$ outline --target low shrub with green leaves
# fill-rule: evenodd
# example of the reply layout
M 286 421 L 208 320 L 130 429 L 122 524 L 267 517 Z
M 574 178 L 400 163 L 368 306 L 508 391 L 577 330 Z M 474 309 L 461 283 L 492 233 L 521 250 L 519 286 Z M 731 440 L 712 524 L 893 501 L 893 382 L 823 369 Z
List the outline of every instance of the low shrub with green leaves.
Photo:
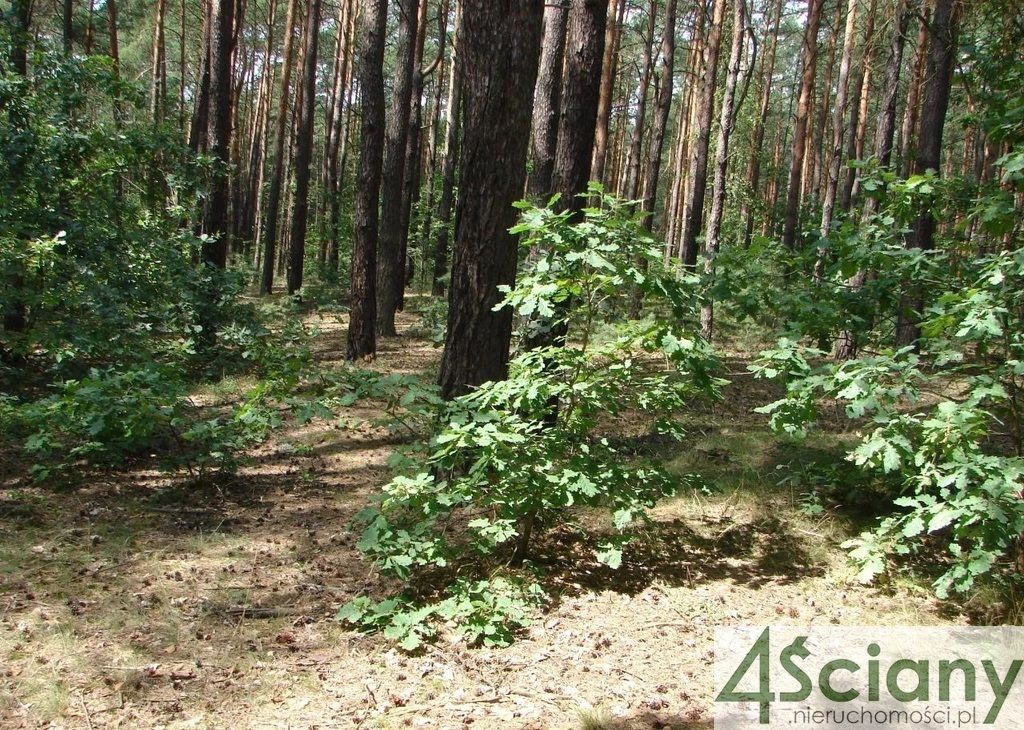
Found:
M 862 423 L 863 439 L 847 456 L 854 465 L 896 484 L 893 496 L 896 512 L 847 545 L 867 581 L 890 568 L 892 556 L 923 554 L 942 568 L 933 585 L 940 596 L 971 589 L 977 577 L 994 571 L 1016 570 L 1024 527 L 1024 430 L 1024 251 L 998 253 L 975 262 L 963 288 L 942 294 L 928 312 L 921 354 L 909 347 L 839 363 L 815 361 L 825 354 L 784 339 L 752 368 L 758 376 L 784 380 L 787 396 L 758 410 L 769 415 L 772 428 L 799 437 L 816 417 L 823 399 L 838 402 L 847 416 Z
M 716 362 L 709 345 L 683 325 L 693 319 L 695 281 L 664 268 L 655 247 L 627 206 L 603 196 L 599 206 L 587 209 L 579 221 L 550 209 L 526 206 L 516 233 L 523 235 L 523 246 L 541 253 L 499 306 L 513 308 L 523 323 L 524 341 L 535 338 L 538 328 L 569 329 L 568 341 L 521 352 L 511 362 L 507 380 L 487 383 L 445 405 L 426 454 L 386 484 L 379 505 L 361 514 L 365 527 L 358 547 L 382 572 L 407 584 L 407 592 L 383 605 L 362 600 L 343 609 L 342 616 L 366 628 L 391 627 L 392 634 L 408 635 L 400 619 L 421 605 L 419 576 L 454 573 L 481 596 L 494 591 L 504 566 L 529 564 L 531 549 L 543 530 L 570 518 L 573 508 L 588 507 L 608 511 L 610 523 L 594 557 L 611 568 L 619 567 L 623 549 L 657 500 L 676 491 L 685 480 L 668 475 L 656 461 L 633 458 L 617 444 L 616 417 L 678 438 L 682 433 L 672 416 L 695 395 L 714 396 L 720 382 L 713 376 Z M 642 288 L 651 314 L 641 322 L 626 320 L 622 292 Z M 468 629 L 476 619 L 460 610 L 450 617 L 431 611 L 415 614 L 421 624 L 442 617 Z M 470 639 L 487 641 L 507 635 L 486 625 Z

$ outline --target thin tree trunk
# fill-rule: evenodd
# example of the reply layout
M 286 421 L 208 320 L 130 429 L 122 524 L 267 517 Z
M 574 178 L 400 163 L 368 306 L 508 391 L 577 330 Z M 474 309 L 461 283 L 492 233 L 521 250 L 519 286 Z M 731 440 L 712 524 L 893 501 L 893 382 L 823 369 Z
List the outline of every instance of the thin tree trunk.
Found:
M 440 384 L 445 397 L 457 396 L 486 381 L 501 380 L 506 376 L 512 324 L 511 309 L 493 310 L 502 296 L 497 287 L 514 283 L 517 260 L 517 239 L 508 232 L 517 215 L 512 203 L 523 194 L 531 113 L 524 99 L 530 99 L 536 80 L 543 12 L 543 0 L 464 0 L 458 55 L 459 78 L 464 90 L 464 132 L 460 180 L 459 208 L 445 347 L 441 363 Z M 586 153 L 588 165 L 593 140 L 591 134 Z
M 567 5 L 559 2 L 547 6 L 544 13 L 542 46 L 536 87 L 534 97 L 530 156 L 532 167 L 527 183 L 527 196 L 544 205 L 552 192 L 552 177 L 558 141 L 558 113 L 561 97 L 568 11 Z
M 615 81 L 618 69 L 622 29 L 626 8 L 626 0 L 617 0 L 615 16 L 613 22 L 608 23 L 602 63 L 602 74 L 595 137 L 595 146 L 592 164 L 591 178 L 606 186 L 606 173 L 611 112 L 615 87 Z
M 448 272 L 448 242 L 452 232 L 452 212 L 454 200 L 456 167 L 459 155 L 459 121 L 461 117 L 462 101 L 462 85 L 458 76 L 457 56 L 460 51 L 461 35 L 462 1 L 458 0 L 456 7 L 455 26 L 454 31 L 449 83 L 449 94 L 447 102 L 445 139 L 443 156 L 442 187 L 437 216 L 438 234 L 435 246 L 432 279 L 432 295 L 437 296 L 443 295 L 445 291 L 444 278 Z
M 681 242 L 682 260 L 685 266 L 691 268 L 696 266 L 698 250 L 698 239 L 703 223 L 704 207 L 707 185 L 707 171 L 717 78 L 718 60 L 726 0 L 715 0 L 710 31 L 706 42 L 704 71 L 696 120 L 696 135 L 693 142 L 688 173 L 688 191 L 685 205 L 683 234 Z
M 895 129 L 896 111 L 906 32 L 910 19 L 910 11 L 907 5 L 907 0 L 893 0 L 893 30 L 886 64 L 883 95 L 879 102 L 874 154 L 882 167 L 888 167 L 892 160 L 893 144 Z M 856 331 L 849 329 L 842 332 L 838 338 L 835 357 L 843 361 L 855 357 L 859 348 L 859 343 Z M 849 289 L 855 293 L 862 289 L 867 280 L 868 272 L 863 270 L 853 276 L 848 282 Z M 866 199 L 863 214 L 864 219 L 870 218 L 877 210 L 877 198 L 873 196 Z
M 387 0 L 366 0 L 364 5 L 359 58 L 359 82 L 362 96 L 361 141 L 355 205 L 354 235 L 350 271 L 351 288 L 349 328 L 347 338 L 347 359 L 352 360 L 373 356 L 376 352 L 375 322 L 376 318 L 376 274 L 380 183 L 385 132 L 385 108 L 383 70 L 387 9 Z
M 929 35 L 928 29 L 929 13 L 926 0 L 922 4 L 921 14 L 918 19 L 919 31 L 911 79 L 908 84 L 904 116 L 895 150 L 897 157 L 902 160 L 901 175 L 905 178 L 909 176 L 914 155 L 914 139 L 918 130 L 917 117 L 920 106 L 919 100 L 922 87 L 928 51 Z
M 650 82 L 652 77 L 654 58 L 653 48 L 657 10 L 657 0 L 650 0 L 645 34 L 642 43 L 642 65 L 636 94 L 637 98 L 637 109 L 627 158 L 623 196 L 629 200 L 637 200 L 639 193 L 641 156 L 642 156 L 642 145 L 646 122 L 646 113 Z
M 313 134 L 316 106 L 316 78 L 318 45 L 320 25 L 320 0 L 311 0 L 307 14 L 305 33 L 305 49 L 303 65 L 303 98 L 298 117 L 298 131 L 295 155 L 295 186 L 293 196 L 293 209 L 287 277 L 288 293 L 293 294 L 301 288 L 303 281 L 306 236 L 307 236 L 309 184 L 313 145 Z
M 773 0 L 770 36 L 762 60 L 761 78 L 762 86 L 752 136 L 747 181 L 748 190 L 741 204 L 741 219 L 743 223 L 743 246 L 750 247 L 753 231 L 753 201 L 758 199 L 762 164 L 761 160 L 763 149 L 766 123 L 769 112 L 782 10 L 785 0 Z
M 273 164 L 266 204 L 266 211 L 263 217 L 263 268 L 260 289 L 260 294 L 267 295 L 272 294 L 277 258 L 277 244 L 282 192 L 284 182 L 286 158 L 285 153 L 291 74 L 293 62 L 293 49 L 296 7 L 296 0 L 288 0 L 285 18 L 280 86 L 277 111 L 274 124 L 274 143 Z
M 746 30 L 746 15 L 745 0 L 735 0 L 734 5 L 731 46 L 721 110 L 716 148 L 712 202 L 705 243 L 706 262 L 705 271 L 709 277 L 714 274 L 715 260 L 720 248 L 720 236 L 725 202 L 729 147 L 735 119 L 735 97 L 740 68 L 743 40 Z M 709 299 L 701 308 L 701 327 L 704 338 L 709 340 L 713 337 L 714 321 L 713 304 Z
M 787 199 L 784 219 L 783 244 L 790 249 L 796 248 L 799 219 L 800 196 L 807 137 L 807 128 L 814 92 L 818 32 L 824 0 L 810 0 L 807 22 L 803 39 L 802 72 L 799 95 L 793 129 L 792 154 L 789 173 Z
M 150 117 L 156 123 L 163 122 L 166 106 L 166 70 L 165 47 L 165 28 L 166 0 L 157 0 L 156 4 L 153 43 L 151 56 Z
M 202 231 L 208 237 L 203 246 L 203 262 L 219 269 L 225 268 L 228 241 L 229 171 L 229 154 L 231 141 L 232 71 L 231 63 L 235 5 L 234 0 L 213 0 L 211 8 L 209 57 L 210 63 L 208 138 L 206 148 L 210 156 L 217 161 L 218 167 L 214 172 L 205 206 Z
M 442 0 L 438 16 L 438 57 L 440 61 L 435 77 L 434 91 L 428 128 L 428 136 L 427 161 L 425 177 L 426 191 L 426 203 L 423 207 L 424 218 L 420 228 L 419 243 L 421 258 L 421 282 L 425 281 L 427 273 L 433 269 L 427 267 L 427 256 L 433 254 L 429 246 L 432 236 L 437 166 L 439 153 L 438 140 L 440 125 L 442 101 L 444 94 L 445 51 L 447 43 L 447 30 L 449 14 L 449 0 Z
M 843 16 L 844 0 L 836 0 L 835 15 L 831 24 L 824 66 L 824 74 L 818 110 L 817 123 L 808 129 L 808 154 L 805 160 L 804 191 L 804 199 L 813 196 L 819 201 L 823 198 L 821 185 L 824 163 L 824 141 L 827 136 L 830 116 L 832 85 L 839 34 L 839 25 Z
M 674 65 L 677 10 L 677 0 L 666 0 L 665 21 L 660 47 L 660 64 L 654 113 L 643 189 L 642 210 L 645 214 L 642 226 L 649 232 L 653 231 L 659 180 L 661 175 L 662 161 L 665 134 L 670 114 L 674 88 Z M 631 316 L 635 318 L 639 317 L 642 304 L 640 288 L 636 287 L 633 291 L 631 305 Z M 646 271 L 647 259 L 643 256 L 638 262 L 642 271 Z
M 376 294 L 377 298 L 376 322 L 377 336 L 396 336 L 395 317 L 404 281 L 404 262 L 400 261 L 404 171 L 415 58 L 415 41 L 417 33 L 418 0 L 399 0 L 399 30 L 396 57 L 394 91 L 387 123 L 381 186 L 381 205 Z
M 849 0 L 837 86 L 836 97 L 833 110 L 833 124 L 831 146 L 829 153 L 829 163 L 822 208 L 821 231 L 822 238 L 827 238 L 831 232 L 834 216 L 834 211 L 838 190 L 846 130 L 844 126 L 846 119 L 849 73 L 855 37 L 858 0 Z
M 404 311 L 406 285 L 410 284 L 410 271 L 415 271 L 410 259 L 408 249 L 412 212 L 419 202 L 421 178 L 421 147 L 422 101 L 425 79 L 435 71 L 440 63 L 440 56 L 436 57 L 426 69 L 422 68 L 426 33 L 428 0 L 420 0 L 418 12 L 416 41 L 413 57 L 413 73 L 403 176 L 401 220 L 398 257 L 400 280 L 397 284 L 397 294 L 396 311 Z
M 848 161 L 863 159 L 867 125 L 868 109 L 875 56 L 874 27 L 878 0 L 870 0 L 866 21 L 861 62 L 851 83 L 852 95 L 850 102 L 850 117 L 848 127 L 849 134 L 846 155 Z M 843 168 L 840 188 L 839 207 L 845 213 L 849 213 L 852 206 L 854 189 L 859 176 L 857 169 L 848 165 Z

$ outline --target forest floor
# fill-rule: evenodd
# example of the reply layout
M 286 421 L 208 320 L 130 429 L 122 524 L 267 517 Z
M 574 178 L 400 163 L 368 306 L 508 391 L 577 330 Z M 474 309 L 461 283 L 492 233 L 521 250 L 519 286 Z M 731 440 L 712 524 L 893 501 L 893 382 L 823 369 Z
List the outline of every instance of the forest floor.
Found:
M 602 568 L 576 534 L 566 530 L 547 537 L 539 550 L 562 555 L 546 582 L 554 604 L 517 643 L 506 649 L 484 650 L 443 639 L 415 657 L 402 654 L 381 637 L 356 634 L 333 619 L 338 606 L 361 592 L 380 594 L 381 582 L 359 556 L 349 522 L 389 478 L 387 461 L 396 441 L 374 426 L 309 425 L 279 432 L 228 485 L 199 486 L 149 470 L 100 475 L 71 490 L 35 488 L 10 454 L 0 469 L 0 728 L 396 728 L 400 727 L 601 728 L 710 727 L 714 629 L 733 624 L 927 624 L 967 622 L 959 609 L 940 604 L 909 580 L 881 589 L 860 586 L 839 544 L 859 527 L 831 510 L 809 509 L 793 488 L 778 485 L 779 465 L 839 458 L 846 434 L 830 430 L 800 447 L 777 440 L 752 408 L 773 399 L 772 388 L 747 374 L 748 353 L 730 353 L 724 402 L 694 404 L 689 437 L 681 444 L 648 443 L 681 472 L 699 471 L 719 487 L 715 494 L 685 493 L 655 508 L 656 525 L 646 539 L 628 549 L 618 571 Z M 441 351 L 412 333 L 418 317 L 402 315 L 400 338 L 385 340 L 374 368 L 433 376 Z M 344 348 L 345 322 L 324 320 L 316 348 L 325 365 L 340 361 Z M 230 399 L 244 390 L 245 382 L 227 382 L 203 396 Z M 373 420 L 373 409 L 355 407 L 352 418 Z

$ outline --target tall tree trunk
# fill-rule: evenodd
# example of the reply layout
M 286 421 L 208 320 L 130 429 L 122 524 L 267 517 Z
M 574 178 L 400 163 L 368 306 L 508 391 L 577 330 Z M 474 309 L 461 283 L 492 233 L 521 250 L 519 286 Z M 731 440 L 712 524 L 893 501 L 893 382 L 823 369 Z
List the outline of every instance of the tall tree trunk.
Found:
M 285 151 L 292 65 L 296 6 L 296 0 L 288 0 L 285 18 L 280 86 L 277 111 L 274 123 L 274 142 L 273 165 L 265 209 L 263 228 L 263 268 L 260 289 L 261 294 L 267 295 L 272 292 L 277 258 L 277 249 L 278 229 L 281 210 L 281 199 L 284 182 L 286 161 Z
M 611 112 L 619 60 L 619 52 L 626 7 L 626 0 L 616 0 L 616 8 L 615 17 L 608 23 L 602 62 L 602 74 L 595 135 L 595 146 L 592 167 L 591 178 L 607 186 L 606 173 Z
M 578 213 L 584 206 L 584 199 L 579 195 L 585 191 L 589 177 L 597 120 L 603 52 L 607 18 L 608 0 L 571 0 L 568 23 L 566 69 L 559 123 L 558 145 L 552 182 L 554 192 L 561 196 L 560 207 Z
M 642 210 L 645 214 L 642 226 L 649 232 L 653 231 L 659 181 L 661 173 L 665 134 L 670 114 L 674 88 L 674 65 L 677 10 L 677 0 L 666 0 L 664 27 L 660 45 L 660 64 L 654 113 L 645 171 L 642 204 Z M 634 288 L 631 305 L 631 315 L 635 318 L 639 316 L 642 304 L 640 288 Z M 646 271 L 647 259 L 642 257 L 638 262 L 642 270 Z
M 459 156 L 459 123 L 462 107 L 462 85 L 458 76 L 459 65 L 456 59 L 460 50 L 461 36 L 462 2 L 457 0 L 449 83 L 449 94 L 446 106 L 446 125 L 442 172 L 442 187 L 437 216 L 438 233 L 435 245 L 432 278 L 432 294 L 438 297 L 445 293 L 444 278 L 448 272 L 448 243 L 452 233 L 452 212 L 454 201 L 456 166 Z
M 809 0 L 808 16 L 803 40 L 802 71 L 799 95 L 793 127 L 792 153 L 789 172 L 787 198 L 784 218 L 783 243 L 788 249 L 794 249 L 796 245 L 799 222 L 801 188 L 807 137 L 807 128 L 814 92 L 815 75 L 817 52 L 817 40 L 824 0 Z
M 74 31 L 73 18 L 74 4 L 74 0 L 63 0 L 63 27 L 62 32 L 63 48 L 65 55 L 70 55 L 73 49 Z
M 166 0 L 156 0 L 153 42 L 151 56 L 150 117 L 156 123 L 163 122 L 166 106 L 166 69 L 165 46 L 165 28 Z
M 209 48 L 210 68 L 209 96 L 210 102 L 206 149 L 217 164 L 206 200 L 203 219 L 203 232 L 208 237 L 203 246 L 203 259 L 205 263 L 219 269 L 225 268 L 227 254 L 229 191 L 229 155 L 231 139 L 232 77 L 232 61 L 235 0 L 213 0 L 210 18 L 210 44 Z
M 442 0 L 438 15 L 438 53 L 439 65 L 436 71 L 433 97 L 428 125 L 428 146 L 426 152 L 426 171 L 424 177 L 426 187 L 426 203 L 423 207 L 423 219 L 419 234 L 419 246 L 421 257 L 421 282 L 425 281 L 428 271 L 427 260 L 433 253 L 429 244 L 432 239 L 437 167 L 439 154 L 438 137 L 440 129 L 441 111 L 445 87 L 445 57 L 447 41 L 447 30 L 449 18 L 449 0 Z
M 362 99 L 360 155 L 356 189 L 354 232 L 350 271 L 351 290 L 349 327 L 347 338 L 347 359 L 352 360 L 373 356 L 376 352 L 376 276 L 380 186 L 385 129 L 385 110 L 383 68 L 388 0 L 367 0 L 364 4 L 358 70 Z
M 704 70 L 696 118 L 697 128 L 691 151 L 687 199 L 685 206 L 683 232 L 681 243 L 683 265 L 691 268 L 697 265 L 698 239 L 703 223 L 704 207 L 707 185 L 707 172 L 711 130 L 714 113 L 718 63 L 726 0 L 714 0 L 712 23 L 706 43 Z
M 846 155 L 848 161 L 863 159 L 866 136 L 868 111 L 876 49 L 874 39 L 875 18 L 878 0 L 870 0 L 862 49 L 862 58 L 851 84 L 850 115 L 848 127 L 849 132 Z M 842 180 L 840 185 L 839 206 L 844 213 L 849 213 L 852 206 L 854 189 L 859 176 L 857 169 L 846 165 L 842 171 Z
M 846 130 L 844 124 L 846 120 L 849 74 L 855 37 L 858 0 L 849 0 L 837 86 L 836 98 L 834 103 L 831 147 L 829 151 L 829 163 L 822 208 L 821 231 L 822 238 L 827 238 L 832 229 L 835 206 L 838 190 Z
M 347 101 L 350 90 L 355 25 L 358 12 L 358 3 L 354 0 L 345 0 L 343 4 L 344 13 L 339 16 L 339 24 L 344 24 L 338 40 L 342 45 L 337 55 L 336 65 L 340 61 L 336 83 L 334 108 L 331 119 L 330 145 L 325 153 L 326 159 L 325 196 L 327 208 L 327 248 L 325 258 L 326 267 L 329 272 L 337 273 L 339 261 L 339 229 L 341 209 L 341 180 L 344 170 L 341 161 L 341 153 L 346 144 L 348 134 L 346 117 L 350 117 L 350 105 Z
M 804 199 L 812 196 L 820 201 L 823 197 L 821 190 L 822 172 L 824 165 L 824 141 L 828 134 L 829 114 L 832 90 L 832 83 L 835 66 L 836 51 L 838 43 L 840 22 L 843 16 L 844 0 L 837 0 L 835 7 L 835 15 L 829 29 L 827 47 L 824 65 L 824 75 L 818 109 L 817 123 L 808 128 L 808 152 L 805 162 L 804 187 Z
M 747 179 L 748 190 L 741 204 L 741 219 L 743 223 L 743 246 L 750 247 L 753 231 L 753 201 L 758 199 L 766 122 L 769 113 L 782 9 L 785 0 L 773 0 L 772 7 L 771 28 L 761 66 L 761 90 L 753 128 Z
M 905 111 L 896 148 L 897 157 L 902 160 L 901 175 L 905 178 L 909 176 L 914 158 L 914 142 L 918 127 L 919 100 L 922 88 L 928 52 L 929 36 L 929 19 L 928 0 L 923 0 L 921 13 L 918 19 L 919 31 L 912 73 L 907 89 Z
M 562 87 L 568 6 L 560 2 L 546 6 L 544 14 L 542 46 L 534 98 L 530 157 L 532 165 L 527 184 L 527 196 L 545 204 L 552 191 L 552 177 L 558 141 L 558 121 Z
M 10 61 L 15 73 L 21 76 L 27 76 L 28 43 L 30 35 L 29 31 L 31 22 L 31 0 L 13 0 L 10 15 L 12 43 L 10 54 Z M 27 307 L 22 297 L 25 287 L 24 275 L 20 271 L 12 277 L 11 290 L 4 313 L 4 331 L 11 333 L 20 333 L 25 331 L 27 323 Z
M 398 261 L 401 280 L 398 284 L 397 311 L 404 311 L 406 285 L 410 284 L 410 271 L 415 271 L 409 256 L 409 238 L 413 209 L 419 203 L 421 178 L 421 132 L 424 83 L 429 75 L 435 72 L 440 63 L 440 56 L 436 56 L 429 66 L 422 68 L 426 35 L 428 0 L 420 0 L 413 65 L 412 88 L 409 113 L 403 177 L 401 218 Z
M 394 90 L 390 114 L 387 121 L 381 188 L 381 204 L 376 295 L 377 299 L 376 324 L 378 336 L 396 336 L 395 316 L 404 282 L 404 262 L 400 260 L 404 172 L 415 59 L 415 41 L 417 33 L 418 0 L 399 0 L 399 30 L 396 57 Z
M 95 0 L 88 0 L 88 5 L 86 27 L 83 42 L 83 53 L 87 56 L 92 55 L 94 42 L 94 26 Z
M 627 157 L 625 181 L 622 190 L 622 197 L 631 200 L 637 200 L 639 192 L 641 156 L 646 120 L 646 111 L 654 60 L 653 48 L 657 10 L 657 0 L 649 0 L 646 29 L 641 48 L 642 60 L 641 70 L 636 94 L 637 98 L 637 110 Z
M 268 4 L 268 13 L 266 27 L 267 38 L 265 46 L 259 97 L 248 156 L 248 188 L 244 196 L 244 205 L 240 233 L 245 239 L 256 243 L 260 240 L 257 229 L 257 219 L 261 212 L 261 203 L 265 169 L 265 149 L 268 143 L 269 131 L 269 113 L 274 77 L 272 61 L 274 50 L 274 32 L 277 16 L 278 0 L 271 0 Z M 255 244 L 254 249 L 260 252 L 260 246 Z
M 720 116 L 714 170 L 714 185 L 712 195 L 712 202 L 705 243 L 706 262 L 705 271 L 710 277 L 714 272 L 714 260 L 720 250 L 720 238 L 726 193 L 726 179 L 729 149 L 735 118 L 735 100 L 741 60 L 743 41 L 746 30 L 746 15 L 745 0 L 734 0 L 733 24 L 730 54 Z M 709 299 L 701 308 L 701 324 L 703 336 L 709 341 L 713 335 L 714 324 L 713 305 Z
M 920 124 L 916 154 L 912 171 L 915 175 L 930 171 L 940 175 L 943 132 L 948 108 L 956 57 L 960 6 L 959 0 L 936 0 L 930 26 L 926 72 L 921 101 Z M 920 338 L 920 316 L 924 309 L 924 292 L 920 284 L 913 282 L 913 291 L 901 304 L 896 334 L 896 345 L 901 346 L 913 344 Z M 906 247 L 926 251 L 933 250 L 937 222 L 933 211 L 929 209 L 920 214 L 906 240 Z
M 511 310 L 492 311 L 502 296 L 497 287 L 514 283 L 517 260 L 517 240 L 508 231 L 517 216 L 512 204 L 522 195 L 532 110 L 522 101 L 531 97 L 536 80 L 543 11 L 543 0 L 464 0 L 458 56 L 459 77 L 464 88 L 464 130 L 456 236 L 445 347 L 441 363 L 440 384 L 445 397 L 457 396 L 486 381 L 503 379 L 507 374 L 512 321 Z M 587 146 L 587 163 L 593 140 Z
M 311 0 L 307 14 L 305 34 L 305 50 L 303 64 L 303 93 L 302 104 L 298 113 L 298 130 L 295 154 L 295 181 L 287 279 L 288 293 L 293 294 L 302 287 L 307 230 L 310 169 L 312 165 L 313 135 L 316 106 L 316 78 L 318 45 L 320 25 L 320 0 Z
M 665 21 L 660 47 L 660 63 L 653 121 L 644 178 L 642 208 L 646 214 L 643 225 L 648 232 L 653 230 L 654 216 L 661 173 L 665 134 L 669 119 L 674 91 L 674 66 L 677 11 L 677 0 L 666 0 Z

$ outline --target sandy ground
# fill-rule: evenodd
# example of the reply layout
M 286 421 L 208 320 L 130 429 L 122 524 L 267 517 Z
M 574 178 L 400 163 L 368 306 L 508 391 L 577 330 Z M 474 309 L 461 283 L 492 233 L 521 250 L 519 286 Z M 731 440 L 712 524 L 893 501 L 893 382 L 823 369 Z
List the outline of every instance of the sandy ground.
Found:
M 851 527 L 826 514 L 810 518 L 797 509 L 794 494 L 772 486 L 772 471 L 787 456 L 751 409 L 769 395 L 734 362 L 726 404 L 695 409 L 693 436 L 664 454 L 679 469 L 703 468 L 727 488 L 719 496 L 682 495 L 656 508 L 657 529 L 628 551 L 618 572 L 600 567 L 571 531 L 559 531 L 540 545 L 554 559 L 547 582 L 554 604 L 516 644 L 503 650 L 473 649 L 444 638 L 415 657 L 402 654 L 381 637 L 352 633 L 332 618 L 339 605 L 361 592 L 380 593 L 382 585 L 357 553 L 349 521 L 389 477 L 387 459 L 396 444 L 388 434 L 368 424 L 316 425 L 286 430 L 253 454 L 253 460 L 227 485 L 199 486 L 146 471 L 90 476 L 78 488 L 56 491 L 31 486 L 15 459 L 0 470 L 0 726 L 7 728 L 533 728 L 654 728 L 710 726 L 714 629 L 727 624 L 857 624 L 964 623 L 963 617 L 908 583 L 882 591 L 857 585 L 839 546 Z M 440 351 L 407 333 L 416 318 L 403 315 L 404 336 L 386 342 L 374 367 L 413 373 L 433 373 Z M 341 357 L 343 323 L 325 320 L 317 348 L 325 363 Z M 371 420 L 376 414 L 366 407 L 353 409 L 352 420 Z

